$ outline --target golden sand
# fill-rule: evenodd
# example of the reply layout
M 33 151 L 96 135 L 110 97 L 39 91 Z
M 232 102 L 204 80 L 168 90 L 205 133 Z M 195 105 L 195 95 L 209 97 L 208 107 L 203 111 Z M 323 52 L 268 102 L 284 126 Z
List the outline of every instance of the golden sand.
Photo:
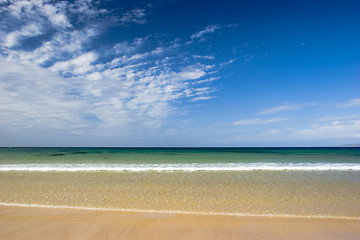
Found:
M 209 216 L 173 214 L 139 213 L 125 213 L 121 212 L 42 208 L 26 207 L 0 206 L 0 239 L 12 240 L 29 239 L 129 239 L 244 239 L 320 239 L 334 240 L 360 239 L 360 220 L 313 219 L 280 218 L 270 217 L 245 217 L 223 216 Z
M 46 205 L 114 209 L 131 209 L 165 211 L 207 212 L 220 213 L 236 213 L 248 215 L 281 215 L 349 217 L 360 218 L 360 176 L 358 172 L 336 172 L 329 174 L 325 172 L 314 173 L 304 172 L 274 172 L 270 171 L 250 172 L 164 172 L 160 173 L 154 172 L 46 172 L 9 171 L 0 173 L 0 203 Z

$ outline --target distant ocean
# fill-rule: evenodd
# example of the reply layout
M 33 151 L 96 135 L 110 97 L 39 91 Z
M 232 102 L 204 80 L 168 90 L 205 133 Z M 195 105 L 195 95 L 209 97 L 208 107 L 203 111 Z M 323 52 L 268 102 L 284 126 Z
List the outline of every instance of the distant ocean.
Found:
M 76 208 L 102 210 L 202 214 L 212 214 L 246 216 L 272 216 L 322 218 L 350 218 L 360 219 L 360 148 L 0 148 L 0 205 Z

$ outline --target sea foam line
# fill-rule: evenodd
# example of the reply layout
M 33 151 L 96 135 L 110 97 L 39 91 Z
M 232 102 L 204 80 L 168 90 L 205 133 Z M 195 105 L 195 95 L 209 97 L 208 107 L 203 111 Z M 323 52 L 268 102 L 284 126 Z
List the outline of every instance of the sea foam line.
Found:
M 171 164 L 53 164 L 49 164 L 0 164 L 0 172 L 13 171 L 38 171 L 42 172 L 55 171 L 67 172 L 88 171 L 114 171 L 119 172 L 128 171 L 135 172 L 154 171 L 158 172 L 167 171 L 187 171 L 191 172 L 196 171 L 258 171 L 262 170 L 267 171 L 285 171 L 283 170 L 292 171 L 360 171 L 360 163 L 193 163 L 185 164 L 187 163 Z
M 302 215 L 280 214 L 259 214 L 239 213 L 217 212 L 196 212 L 192 211 L 170 210 L 158 210 L 136 209 L 112 208 L 90 207 L 83 207 L 60 205 L 54 205 L 32 204 L 8 203 L 0 202 L 0 206 L 25 207 L 43 208 L 58 209 L 69 209 L 80 210 L 103 211 L 121 212 L 134 213 L 143 213 L 166 214 L 179 214 L 190 215 L 225 216 L 250 217 L 268 217 L 291 218 L 295 218 L 318 219 L 333 219 L 356 220 L 360 220 L 360 217 L 337 216 L 325 215 Z

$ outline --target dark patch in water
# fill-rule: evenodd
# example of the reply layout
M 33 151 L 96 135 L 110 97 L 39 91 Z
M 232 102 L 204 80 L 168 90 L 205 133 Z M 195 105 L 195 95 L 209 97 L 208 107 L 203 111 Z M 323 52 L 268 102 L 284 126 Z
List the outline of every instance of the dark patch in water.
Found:
M 153 154 L 158 154 L 171 155 L 180 155 L 178 153 L 174 153 L 164 152 L 158 152 L 160 153 L 155 153 Z
M 66 154 L 61 153 L 55 153 L 57 154 L 52 154 L 48 155 L 51 157 L 54 156 L 64 156 Z
M 89 152 L 81 151 L 75 151 L 77 152 L 73 152 L 73 154 L 87 154 Z

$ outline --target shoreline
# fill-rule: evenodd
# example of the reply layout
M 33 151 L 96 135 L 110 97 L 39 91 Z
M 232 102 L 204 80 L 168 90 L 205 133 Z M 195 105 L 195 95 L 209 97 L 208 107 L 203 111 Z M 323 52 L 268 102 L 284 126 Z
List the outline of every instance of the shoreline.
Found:
M 326 219 L 304 218 L 227 216 L 221 215 L 207 215 L 164 213 L 99 211 L 79 209 L 69 209 L 14 206 L 0 206 L 0 239 L 11 239 L 15 240 L 24 239 L 129 239 L 207 239 L 211 238 L 222 239 L 328 239 L 357 239 L 360 235 L 360 221 L 345 219 Z
M 162 210 L 140 209 L 125 209 L 121 208 L 117 209 L 107 208 L 85 207 L 52 205 L 30 204 L 12 203 L 4 203 L 0 202 L 0 207 L 11 207 L 34 208 L 48 209 L 71 210 L 77 210 L 107 212 L 129 213 L 168 214 L 186 215 L 201 216 L 225 216 L 234 217 L 257 218 L 274 218 L 297 219 L 314 219 L 337 220 L 349 220 L 360 221 L 360 217 L 335 216 L 319 215 L 309 216 L 311 215 L 301 215 L 279 214 L 253 214 L 237 213 L 215 212 L 196 212 L 176 210 Z

